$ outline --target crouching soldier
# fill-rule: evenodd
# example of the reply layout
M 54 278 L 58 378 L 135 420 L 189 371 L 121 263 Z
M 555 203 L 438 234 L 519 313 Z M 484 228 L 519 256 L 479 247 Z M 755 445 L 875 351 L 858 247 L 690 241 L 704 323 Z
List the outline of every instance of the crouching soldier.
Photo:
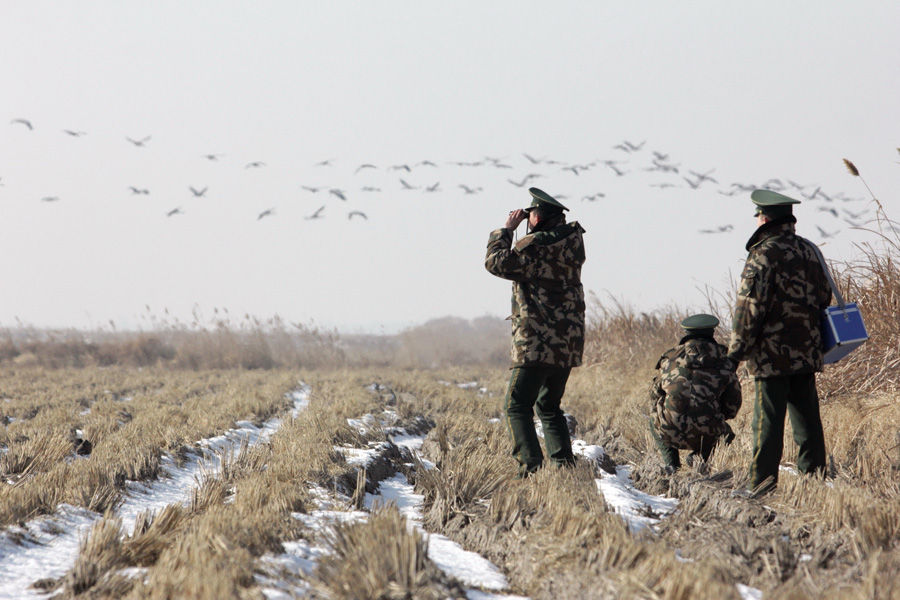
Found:
M 724 436 L 727 445 L 735 436 L 726 421 L 736 417 L 742 402 L 741 391 L 736 372 L 736 363 L 727 356 L 728 349 L 715 341 L 714 332 L 719 323 L 716 317 L 706 314 L 696 314 L 685 319 L 680 323 L 686 334 L 675 347 L 663 354 L 656 365 L 657 373 L 651 387 L 652 410 L 651 419 L 651 432 L 665 462 L 667 472 L 673 472 L 680 467 L 679 449 L 690 450 L 689 465 L 698 455 L 704 462 L 708 459 L 720 437 Z

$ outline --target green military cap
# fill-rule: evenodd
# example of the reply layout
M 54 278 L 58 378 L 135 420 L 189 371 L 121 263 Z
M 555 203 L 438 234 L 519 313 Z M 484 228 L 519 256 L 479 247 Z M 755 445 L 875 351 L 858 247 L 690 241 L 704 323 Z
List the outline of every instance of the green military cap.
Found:
M 771 190 L 756 189 L 751 194 L 751 200 L 757 206 L 756 214 L 764 214 L 768 216 L 783 216 L 792 214 L 792 205 L 801 203 L 800 201 Z
M 689 316 L 681 322 L 681 327 L 687 331 L 693 333 L 703 330 L 710 330 L 710 334 L 719 324 L 719 320 L 715 316 L 701 313 Z
M 548 210 L 551 214 L 555 212 L 560 212 L 570 210 L 547 193 L 537 188 L 533 187 L 528 189 L 532 197 L 532 202 L 529 208 L 525 208 L 526 212 L 533 208 L 540 207 Z

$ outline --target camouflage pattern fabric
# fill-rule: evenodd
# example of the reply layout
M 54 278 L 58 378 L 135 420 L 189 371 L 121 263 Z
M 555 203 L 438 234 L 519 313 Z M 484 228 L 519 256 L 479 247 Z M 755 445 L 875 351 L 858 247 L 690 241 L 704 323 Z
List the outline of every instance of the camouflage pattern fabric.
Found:
M 550 229 L 526 235 L 513 246 L 511 229 L 497 229 L 490 234 L 485 262 L 486 269 L 496 276 L 513 281 L 512 302 L 512 337 L 511 358 L 512 366 L 578 367 L 582 364 L 585 324 L 585 301 L 580 275 L 585 258 L 583 239 L 584 229 L 576 222 L 568 224 L 563 221 Z
M 823 369 L 823 354 L 820 324 L 821 312 L 831 302 L 831 291 L 823 268 L 808 243 L 794 233 L 794 216 L 787 216 L 762 225 L 746 245 L 749 252 L 742 274 L 735 307 L 728 355 L 736 362 L 746 360 L 749 373 L 757 378 L 816 372 Z
M 679 344 L 662 355 L 656 366 L 658 372 L 652 383 L 650 392 L 653 408 L 651 418 L 653 426 L 662 442 L 669 447 L 695 450 L 701 437 L 716 437 L 728 433 L 726 421 L 735 417 L 740 409 L 742 401 L 741 391 L 736 374 L 736 363 L 727 356 L 727 348 L 710 338 L 686 336 Z

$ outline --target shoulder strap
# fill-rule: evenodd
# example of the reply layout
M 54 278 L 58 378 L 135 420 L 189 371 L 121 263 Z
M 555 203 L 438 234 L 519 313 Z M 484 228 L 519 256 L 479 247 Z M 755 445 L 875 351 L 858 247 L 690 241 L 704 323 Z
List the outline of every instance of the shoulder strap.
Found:
M 823 256 L 819 248 L 814 243 L 807 239 L 797 236 L 800 239 L 811 247 L 815 254 L 818 260 L 822 266 L 828 282 L 839 306 L 843 309 L 845 305 L 845 303 L 835 283 Z

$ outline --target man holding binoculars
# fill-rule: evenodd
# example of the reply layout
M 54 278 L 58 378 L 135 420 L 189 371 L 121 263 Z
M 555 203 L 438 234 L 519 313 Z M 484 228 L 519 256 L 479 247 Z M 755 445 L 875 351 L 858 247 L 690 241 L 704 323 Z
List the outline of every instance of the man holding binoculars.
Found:
M 526 477 L 542 467 L 544 458 L 534 424 L 534 411 L 541 420 L 548 457 L 557 466 L 571 466 L 574 462 L 568 426 L 560 404 L 571 369 L 581 365 L 584 343 L 585 317 L 585 300 L 580 275 L 585 258 L 583 239 L 584 230 L 577 222 L 567 223 L 564 212 L 569 209 L 538 188 L 530 188 L 532 203 L 528 208 L 511 211 L 503 228 L 491 232 L 485 262 L 486 269 L 494 275 L 512 281 L 512 370 L 504 407 L 507 426 L 513 442 L 513 455 L 519 463 L 519 477 Z M 530 232 L 513 245 L 513 231 L 527 218 Z

